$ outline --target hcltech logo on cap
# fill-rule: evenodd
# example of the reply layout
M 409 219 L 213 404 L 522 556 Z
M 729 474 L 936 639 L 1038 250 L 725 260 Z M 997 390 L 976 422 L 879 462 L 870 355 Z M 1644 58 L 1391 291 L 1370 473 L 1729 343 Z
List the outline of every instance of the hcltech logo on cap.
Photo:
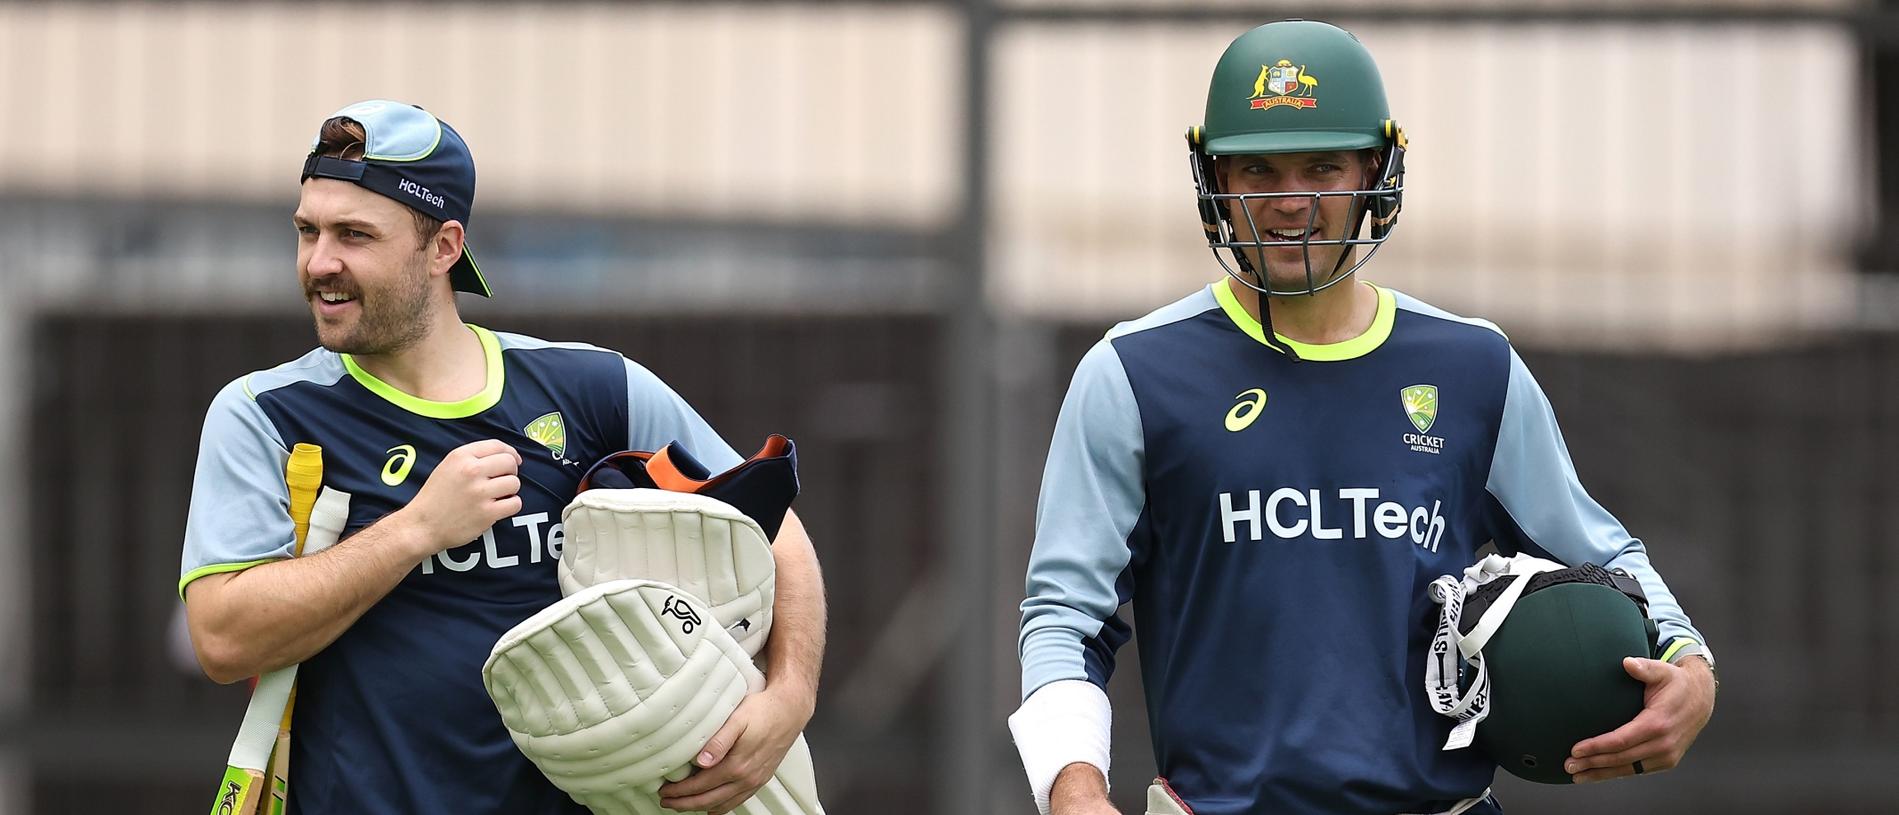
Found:
M 1305 65 L 1294 66 L 1289 60 L 1279 59 L 1274 66 L 1263 65 L 1254 86 L 1254 94 L 1250 97 L 1252 109 L 1263 110 L 1281 106 L 1291 106 L 1299 108 L 1316 108 L 1318 103 L 1313 95 L 1319 83 L 1318 79 L 1307 73 Z

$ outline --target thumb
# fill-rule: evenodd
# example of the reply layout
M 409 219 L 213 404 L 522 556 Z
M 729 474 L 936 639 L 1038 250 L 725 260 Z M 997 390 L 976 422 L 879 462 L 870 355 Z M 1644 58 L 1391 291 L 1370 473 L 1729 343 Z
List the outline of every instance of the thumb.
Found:
M 695 759 L 695 763 L 702 768 L 709 768 L 721 762 L 744 730 L 744 724 L 734 717 L 719 729 L 708 741 Z
M 1625 669 L 1630 676 L 1647 684 L 1653 684 L 1667 678 L 1669 674 L 1667 663 L 1652 659 L 1632 657 L 1626 657 L 1623 661 Z

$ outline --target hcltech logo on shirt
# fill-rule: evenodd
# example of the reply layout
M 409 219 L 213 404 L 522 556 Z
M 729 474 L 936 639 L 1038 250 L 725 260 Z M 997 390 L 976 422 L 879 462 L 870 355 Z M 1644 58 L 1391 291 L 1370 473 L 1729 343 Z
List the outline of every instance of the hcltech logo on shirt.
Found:
M 1317 489 L 1301 490 L 1283 486 L 1266 496 L 1262 505 L 1262 490 L 1248 490 L 1243 493 L 1223 492 L 1217 495 L 1224 543 L 1237 543 L 1244 528 L 1247 541 L 1263 541 L 1263 528 L 1279 539 L 1344 540 L 1348 529 L 1352 540 L 1370 540 L 1372 535 L 1389 540 L 1410 539 L 1416 546 L 1436 552 L 1447 527 L 1440 500 L 1432 500 L 1430 507 L 1408 508 L 1395 501 L 1382 501 L 1379 488 L 1340 488 L 1333 497 Z M 1328 527 L 1327 517 L 1334 519 Z

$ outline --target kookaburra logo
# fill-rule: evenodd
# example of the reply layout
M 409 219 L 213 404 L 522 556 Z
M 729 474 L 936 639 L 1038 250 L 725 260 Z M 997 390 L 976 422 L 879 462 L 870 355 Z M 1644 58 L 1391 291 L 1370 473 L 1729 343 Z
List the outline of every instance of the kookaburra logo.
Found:
M 674 596 L 669 595 L 662 605 L 662 613 L 676 618 L 682 621 L 682 631 L 688 634 L 692 633 L 698 625 L 702 623 L 701 616 L 684 601 Z
M 1248 541 L 1263 541 L 1262 527 L 1281 539 L 1344 540 L 1348 531 L 1352 540 L 1368 540 L 1375 536 L 1391 540 L 1407 538 L 1420 547 L 1436 553 L 1447 526 L 1440 500 L 1432 500 L 1430 507 L 1408 508 L 1394 501 L 1381 501 L 1378 488 L 1341 488 L 1330 498 L 1317 489 L 1301 490 L 1283 486 L 1262 498 L 1262 490 L 1248 490 L 1243 493 L 1223 492 L 1217 496 L 1224 542 L 1231 544 L 1240 540 L 1243 527 Z

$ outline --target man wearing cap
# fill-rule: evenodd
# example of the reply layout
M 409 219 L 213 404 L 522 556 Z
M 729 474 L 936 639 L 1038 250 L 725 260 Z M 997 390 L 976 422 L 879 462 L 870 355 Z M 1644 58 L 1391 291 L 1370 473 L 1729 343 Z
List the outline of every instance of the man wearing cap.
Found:
M 291 810 L 300 813 L 586 813 L 544 777 L 516 748 L 482 685 L 481 666 L 501 634 L 562 597 L 554 572 L 563 542 L 560 510 L 574 495 L 585 465 L 622 449 L 656 450 L 674 440 L 717 473 L 743 460 L 683 399 L 645 368 L 610 350 L 492 331 L 460 321 L 453 293 L 493 294 L 465 241 L 476 186 L 472 155 L 457 131 L 417 106 L 370 100 L 346 107 L 323 123 L 305 165 L 296 213 L 298 281 L 313 313 L 320 347 L 292 362 L 237 378 L 218 393 L 207 414 L 196 469 L 179 585 L 197 657 L 209 677 L 225 683 L 300 663 L 291 756 Z M 729 812 L 767 781 L 812 714 L 823 639 L 822 585 L 813 548 L 796 516 L 790 514 L 772 545 L 778 584 L 764 689 L 745 700 L 694 763 L 702 769 L 661 789 L 665 806 L 682 811 Z M 290 449 L 303 442 L 323 449 L 323 488 L 347 495 L 347 520 L 340 542 L 316 554 L 291 558 L 295 541 L 284 472 Z

